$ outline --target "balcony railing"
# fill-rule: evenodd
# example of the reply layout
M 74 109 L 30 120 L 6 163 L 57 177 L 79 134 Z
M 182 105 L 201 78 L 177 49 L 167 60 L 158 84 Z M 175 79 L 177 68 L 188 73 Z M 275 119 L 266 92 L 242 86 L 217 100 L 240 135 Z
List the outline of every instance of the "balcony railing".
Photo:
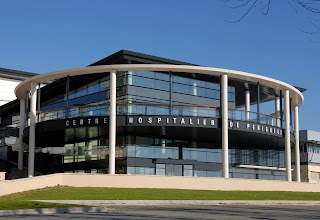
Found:
M 174 104 L 171 106 L 166 103 L 133 102 L 131 103 L 117 102 L 117 115 L 163 115 L 184 116 L 203 117 L 207 117 L 220 118 L 220 107 L 205 106 L 201 105 L 185 104 Z M 85 105 L 73 106 L 68 109 L 68 117 L 66 113 L 67 109 L 66 108 L 47 110 L 49 111 L 37 111 L 38 121 L 45 121 L 49 120 L 62 119 L 67 117 L 72 118 L 76 117 L 97 116 L 105 116 L 109 115 L 109 106 L 108 102 L 103 104 L 93 104 Z M 245 121 L 273 126 L 277 126 L 277 120 L 281 120 L 272 115 L 265 114 L 254 112 L 249 111 L 249 121 L 246 117 L 247 112 L 243 110 L 235 109 L 229 109 L 228 114 L 229 120 Z

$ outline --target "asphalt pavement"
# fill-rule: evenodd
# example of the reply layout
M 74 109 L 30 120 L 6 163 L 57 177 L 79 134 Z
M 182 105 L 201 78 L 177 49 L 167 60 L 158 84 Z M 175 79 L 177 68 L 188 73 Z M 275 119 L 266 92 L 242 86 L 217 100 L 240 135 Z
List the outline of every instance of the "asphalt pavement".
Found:
M 0 218 L 1 219 L 5 219 L 16 220 L 21 219 L 40 220 L 48 219 L 53 220 L 74 219 L 134 219 L 138 220 L 150 219 L 154 220 L 165 219 L 173 219 L 177 220 L 188 219 L 194 220 L 207 219 L 261 219 L 265 220 L 288 219 L 320 219 L 320 206 L 300 206 L 294 205 L 290 206 L 286 205 L 279 205 L 275 206 L 267 205 L 222 205 L 177 205 L 163 206 L 159 205 L 153 206 L 146 206 L 110 205 L 103 212 L 85 213 L 52 214 L 28 215 L 4 216 Z

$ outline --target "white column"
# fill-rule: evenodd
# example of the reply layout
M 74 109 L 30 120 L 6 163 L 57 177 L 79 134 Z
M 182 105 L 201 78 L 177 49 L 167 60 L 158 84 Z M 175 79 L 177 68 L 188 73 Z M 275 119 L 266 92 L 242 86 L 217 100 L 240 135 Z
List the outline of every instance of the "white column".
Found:
M 23 170 L 23 157 L 24 153 L 23 144 L 23 132 L 25 125 L 25 99 L 21 99 L 20 102 L 20 121 L 19 136 L 19 140 L 18 138 L 19 143 L 19 147 L 18 162 L 18 168 L 19 170 Z
M 275 113 L 276 119 L 276 126 L 279 127 L 281 126 L 280 113 L 280 98 L 281 97 L 277 96 L 275 98 L 275 111 L 276 115 Z
M 29 152 L 28 171 L 28 175 L 29 177 L 33 177 L 34 175 L 34 169 L 35 149 L 35 136 L 36 110 L 37 92 L 36 87 L 37 89 L 37 85 L 35 82 L 31 82 L 31 88 L 30 107 L 30 119 L 29 138 Z
M 245 114 L 246 112 L 245 116 L 245 120 L 248 121 L 250 120 L 250 91 L 247 89 L 245 92 Z
M 196 80 L 194 80 L 193 85 L 193 95 L 196 96 L 197 96 L 197 84 Z M 192 116 L 196 117 L 197 115 L 197 107 L 195 106 L 193 107 L 192 108 Z
M 297 182 L 301 182 L 300 165 L 300 157 L 299 140 L 299 118 L 298 114 L 299 114 L 298 110 L 298 106 L 294 106 L 294 124 L 295 142 L 295 164 L 296 164 L 295 168 L 296 174 L 296 180 Z
M 222 156 L 223 162 L 222 160 L 223 172 L 223 177 L 225 178 L 229 178 L 229 169 L 228 150 L 228 77 L 226 74 L 222 75 L 221 76 L 221 108 L 222 128 Z
M 292 181 L 291 166 L 291 153 L 290 134 L 290 103 L 289 94 L 289 90 L 285 90 L 284 94 L 285 110 L 285 146 L 286 164 L 286 177 L 287 181 Z
M 110 74 L 110 100 L 109 119 L 109 174 L 115 174 L 115 153 L 116 133 L 116 71 L 111 71 Z

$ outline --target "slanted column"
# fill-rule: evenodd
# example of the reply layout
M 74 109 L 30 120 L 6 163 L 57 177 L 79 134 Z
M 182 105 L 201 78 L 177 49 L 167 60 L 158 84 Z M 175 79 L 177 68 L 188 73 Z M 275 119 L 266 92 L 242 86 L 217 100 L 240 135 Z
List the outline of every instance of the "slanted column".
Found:
M 300 165 L 300 156 L 299 139 L 299 125 L 298 106 L 294 106 L 294 125 L 295 143 L 295 164 L 296 180 L 297 182 L 301 182 Z
M 245 120 L 248 121 L 250 120 L 250 93 L 249 89 L 246 89 L 245 94 Z
M 20 99 L 20 120 L 19 137 L 19 145 L 18 162 L 18 168 L 19 170 L 23 170 L 23 158 L 24 154 L 23 143 L 23 132 L 25 125 L 25 99 Z
M 110 72 L 110 98 L 109 117 L 109 174 L 115 174 L 115 154 L 116 134 L 116 70 L 115 72 L 114 70 Z
M 223 168 L 222 173 L 224 178 L 229 178 L 229 169 L 228 150 L 228 77 L 225 73 L 224 75 L 221 75 L 221 86 L 220 84 L 221 90 L 221 108 L 222 128 L 222 164 Z
M 281 97 L 277 96 L 275 98 L 275 111 L 276 121 L 276 125 L 277 127 L 281 127 L 280 112 L 280 98 Z
M 31 88 L 30 107 L 30 119 L 29 138 L 29 152 L 28 171 L 28 175 L 29 177 L 33 177 L 34 175 L 34 169 L 35 149 L 35 137 L 36 117 L 36 112 L 37 92 L 37 85 L 35 82 L 31 82 Z
M 292 181 L 291 166 L 291 153 L 290 134 L 290 105 L 289 90 L 285 90 L 284 93 L 285 112 L 285 146 L 286 164 L 286 177 L 287 181 Z

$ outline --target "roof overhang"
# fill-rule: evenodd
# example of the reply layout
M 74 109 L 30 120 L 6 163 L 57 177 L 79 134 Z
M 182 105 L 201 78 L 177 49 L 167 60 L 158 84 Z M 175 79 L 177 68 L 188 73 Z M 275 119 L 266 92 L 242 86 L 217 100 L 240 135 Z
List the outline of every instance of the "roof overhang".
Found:
M 304 96 L 302 94 L 298 89 L 293 86 L 281 81 L 267 77 L 255 74 L 244 72 L 232 70 L 199 66 L 183 65 L 154 64 L 119 64 L 117 65 L 109 65 L 93 66 L 81 68 L 71 69 L 53 72 L 48 73 L 39 75 L 32 77 L 22 82 L 16 87 L 15 92 L 18 99 L 24 99 L 26 92 L 31 91 L 31 83 L 45 83 L 49 81 L 58 79 L 70 76 L 87 75 L 95 73 L 107 73 L 113 71 L 131 71 L 135 70 L 140 71 L 160 71 L 164 72 L 169 71 L 176 72 L 191 73 L 204 74 L 208 75 L 217 76 L 226 75 L 234 80 L 239 79 L 237 80 L 245 81 L 253 83 L 258 83 L 265 86 L 272 88 L 276 90 L 289 90 L 290 97 L 292 100 L 292 104 L 296 106 L 300 106 L 304 100 Z

